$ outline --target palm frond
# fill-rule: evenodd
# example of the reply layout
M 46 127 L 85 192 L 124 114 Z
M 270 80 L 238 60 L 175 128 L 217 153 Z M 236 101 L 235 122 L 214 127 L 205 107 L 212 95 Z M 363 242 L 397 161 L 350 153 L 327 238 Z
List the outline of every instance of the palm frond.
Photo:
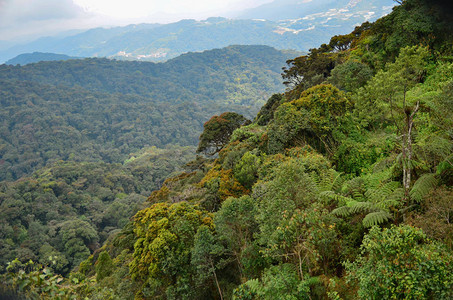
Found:
M 352 214 L 350 207 L 346 206 L 341 206 L 343 207 L 339 207 L 333 210 L 332 210 L 331 214 L 335 215 L 336 216 L 346 217 Z

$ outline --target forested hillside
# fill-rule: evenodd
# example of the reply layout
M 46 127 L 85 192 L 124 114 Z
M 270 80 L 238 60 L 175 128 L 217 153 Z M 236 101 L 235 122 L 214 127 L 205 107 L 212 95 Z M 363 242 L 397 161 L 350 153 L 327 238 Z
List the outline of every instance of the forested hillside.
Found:
M 49 162 L 61 160 L 82 161 L 101 161 L 111 163 L 122 163 L 130 154 L 148 146 L 163 148 L 168 144 L 196 145 L 203 123 L 212 115 L 231 109 L 251 117 L 272 93 L 282 90 L 280 72 L 289 55 L 265 46 L 232 46 L 201 53 L 191 53 L 164 63 L 124 62 L 101 59 L 93 59 L 46 62 L 21 66 L 0 65 L 0 180 L 14 180 L 33 171 Z
M 58 272 L 58 262 L 51 260 L 44 266 L 17 260 L 8 265 L 4 279 L 12 293 L 16 291 L 31 296 L 106 299 L 449 299 L 453 298 L 453 29 L 452 15 L 445 6 L 426 0 L 405 0 L 388 15 L 372 23 L 363 23 L 350 34 L 332 37 L 329 43 L 310 50 L 309 54 L 289 60 L 283 74 L 288 91 L 271 96 L 250 124 L 238 113 L 230 112 L 215 115 L 205 123 L 197 151 L 200 155 L 188 164 L 184 173 L 166 179 L 161 188 L 149 194 L 146 205 L 118 232 L 64 278 L 52 272 Z M 61 226 L 61 241 L 66 246 L 88 244 L 98 240 L 90 234 L 77 236 L 67 227 Z

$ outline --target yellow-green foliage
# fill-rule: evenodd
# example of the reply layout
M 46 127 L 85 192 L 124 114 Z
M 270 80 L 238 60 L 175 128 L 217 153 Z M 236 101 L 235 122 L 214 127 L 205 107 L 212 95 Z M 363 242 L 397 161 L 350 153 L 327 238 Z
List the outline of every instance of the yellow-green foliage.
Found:
M 220 169 L 220 170 L 213 168 L 205 176 L 200 183 L 201 186 L 208 188 L 212 192 L 216 193 L 221 200 L 225 200 L 229 197 L 239 197 L 243 195 L 250 193 L 233 175 L 233 171 L 231 169 L 229 170 Z
M 195 235 L 199 227 L 203 225 L 214 230 L 212 215 L 185 202 L 175 204 L 158 203 L 137 213 L 134 219 L 134 232 L 137 239 L 134 246 L 133 260 L 130 265 L 130 272 L 133 279 L 141 284 L 141 289 L 137 292 L 138 297 L 147 297 L 161 295 L 168 293 L 175 288 L 181 293 L 190 293 L 189 287 L 183 287 L 181 282 L 191 283 L 194 270 L 190 267 L 191 255 L 190 251 L 193 246 Z M 153 288 L 147 291 L 149 287 Z
M 289 102 L 299 109 L 304 109 L 310 112 L 310 122 L 311 128 L 316 134 L 324 135 L 332 131 L 337 126 L 340 124 L 340 118 L 344 116 L 349 111 L 352 109 L 352 104 L 345 94 L 332 85 L 326 84 L 328 85 L 319 85 L 306 90 L 302 93 L 299 99 Z

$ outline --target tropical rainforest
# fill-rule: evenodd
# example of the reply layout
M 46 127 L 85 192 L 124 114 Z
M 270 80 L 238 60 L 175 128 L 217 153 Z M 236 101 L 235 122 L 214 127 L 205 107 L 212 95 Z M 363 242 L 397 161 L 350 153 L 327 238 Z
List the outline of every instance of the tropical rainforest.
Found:
M 332 37 L 329 42 L 311 50 L 305 55 L 288 60 L 282 74 L 287 91 L 271 95 L 253 119 L 238 110 L 217 113 L 205 122 L 196 149 L 179 146 L 167 149 L 149 148 L 137 150 L 122 163 L 110 164 L 97 160 L 84 162 L 64 157 L 15 181 L 3 183 L 0 191 L 2 222 L 3 293 L 31 298 L 87 299 L 453 299 L 453 14 L 438 1 L 403 0 L 386 16 L 373 23 L 364 23 L 349 34 Z M 44 78 L 63 84 L 66 79 L 60 75 L 50 78 L 28 68 L 1 66 L 19 78 Z M 86 87 L 100 94 L 109 82 L 103 83 L 99 74 L 90 79 L 77 77 L 77 67 L 72 74 L 79 79 L 71 88 Z M 156 164 L 163 173 L 177 172 L 184 160 L 184 170 L 160 182 L 154 174 Z M 150 89 L 135 94 L 147 97 L 154 91 Z M 118 93 L 131 87 L 115 84 Z M 2 97 L 2 101 L 17 101 L 21 98 Z M 2 118 L 4 131 L 12 127 Z M 185 161 L 191 150 L 199 153 Z M 146 194 L 146 202 L 134 200 Z M 38 140 L 26 148 L 39 146 Z M 117 71 L 123 62 L 115 62 Z M 73 156 L 84 154 L 76 150 Z M 28 117 L 25 113 L 17 122 Z M 119 145 L 112 142 L 109 149 Z

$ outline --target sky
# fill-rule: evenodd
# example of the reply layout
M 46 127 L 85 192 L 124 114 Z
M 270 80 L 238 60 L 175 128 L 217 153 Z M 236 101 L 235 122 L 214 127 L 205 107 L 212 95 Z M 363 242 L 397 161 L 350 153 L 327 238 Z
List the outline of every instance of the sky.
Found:
M 182 19 L 191 18 L 199 20 L 214 16 L 231 16 L 237 11 L 258 6 L 270 2 L 274 0 L 126 0 L 0 0 L 0 46 L 9 42 L 27 41 L 42 36 L 54 35 L 60 32 L 75 29 L 85 29 L 102 26 L 106 27 L 140 23 L 165 23 L 174 22 Z

